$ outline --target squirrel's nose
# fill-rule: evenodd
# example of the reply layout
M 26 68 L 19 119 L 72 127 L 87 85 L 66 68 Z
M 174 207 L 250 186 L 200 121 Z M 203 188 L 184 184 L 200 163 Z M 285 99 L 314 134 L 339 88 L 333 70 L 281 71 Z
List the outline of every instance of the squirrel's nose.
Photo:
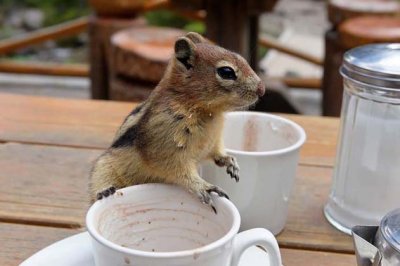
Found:
M 257 87 L 257 91 L 256 92 L 259 97 L 262 97 L 264 95 L 265 91 L 265 86 L 263 82 L 261 81 L 260 81 Z

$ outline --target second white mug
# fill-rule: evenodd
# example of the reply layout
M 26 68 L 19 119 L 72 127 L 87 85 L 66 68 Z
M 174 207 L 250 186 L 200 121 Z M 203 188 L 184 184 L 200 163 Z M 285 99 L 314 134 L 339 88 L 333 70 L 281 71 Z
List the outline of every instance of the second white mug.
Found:
M 256 227 L 262 227 L 268 229 L 275 235 L 282 231 L 286 222 L 289 198 L 297 167 L 300 148 L 305 142 L 306 134 L 300 126 L 289 120 L 278 116 L 255 112 L 231 112 L 226 115 L 224 131 L 224 140 L 227 153 L 237 158 L 240 168 L 240 180 L 238 184 L 226 176 L 225 169 L 221 168 L 210 162 L 204 163 L 200 170 L 201 176 L 207 181 L 224 189 L 238 209 L 242 218 L 241 231 Z

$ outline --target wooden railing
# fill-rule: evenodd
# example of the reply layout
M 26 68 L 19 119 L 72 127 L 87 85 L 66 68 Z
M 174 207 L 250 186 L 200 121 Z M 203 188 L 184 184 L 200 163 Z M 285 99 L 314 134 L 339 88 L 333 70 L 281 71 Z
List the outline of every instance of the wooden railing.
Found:
M 12 52 L 21 48 L 28 47 L 42 42 L 48 40 L 52 39 L 52 40 L 75 35 L 85 31 L 88 25 L 88 17 L 84 17 L 75 20 L 54 26 L 38 30 L 33 32 L 20 35 L 16 37 L 0 41 L 0 55 L 6 54 Z
M 4 60 L 0 60 L 0 72 L 8 73 L 29 74 L 44 75 L 65 76 L 88 77 L 89 73 L 89 66 L 86 64 L 69 64 L 33 62 L 21 62 L 10 60 L 2 59 Z
M 88 17 L 83 17 L 78 19 L 32 32 L 24 34 L 8 39 L 0 41 L 0 55 L 5 55 L 14 52 L 19 49 L 24 48 L 41 43 L 48 40 L 54 40 L 75 35 L 87 30 L 87 27 L 89 22 Z M 48 75 L 67 76 L 88 76 L 89 68 L 87 64 L 61 64 L 37 62 L 20 62 L 12 60 L 0 60 L 0 72 L 12 73 Z
M 38 30 L 33 32 L 24 34 L 8 39 L 0 41 L 0 56 L 12 53 L 19 49 L 38 44 L 47 40 L 53 40 L 76 35 L 87 30 L 89 23 L 89 17 L 83 17 L 68 22 Z M 87 77 L 89 74 L 89 66 L 86 64 L 63 64 L 36 62 L 23 63 L 12 60 L 4 59 L 0 61 L 0 72 L 28 74 L 67 76 L 76 76 Z M 262 37 L 258 40 L 260 45 L 270 49 L 274 49 L 281 52 L 320 66 L 323 65 L 323 60 L 308 54 L 282 44 L 271 38 Z M 273 79 L 278 80 L 290 87 L 320 88 L 321 80 L 314 78 L 290 78 L 281 77 Z M 144 5 L 142 12 L 157 9 L 162 7 L 173 8 L 169 6 L 168 0 L 153 0 Z M 178 12 L 182 15 L 191 19 L 203 20 L 205 16 L 204 12 Z

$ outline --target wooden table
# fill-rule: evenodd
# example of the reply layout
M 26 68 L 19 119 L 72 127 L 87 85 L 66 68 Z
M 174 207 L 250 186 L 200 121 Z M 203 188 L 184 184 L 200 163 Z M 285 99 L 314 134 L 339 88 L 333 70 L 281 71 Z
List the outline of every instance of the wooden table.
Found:
M 88 201 L 87 186 L 90 167 L 94 159 L 109 145 L 115 131 L 135 104 L 104 101 L 74 100 L 0 94 L 0 259 L 0 266 L 16 265 L 37 251 L 58 240 L 85 230 L 84 219 L 85 213 L 89 205 Z M 285 229 L 278 237 L 285 266 L 320 265 L 330 266 L 355 265 L 355 259 L 351 238 L 337 231 L 328 224 L 323 215 L 322 209 L 329 193 L 339 120 L 334 118 L 327 118 L 284 115 L 302 126 L 306 130 L 308 138 L 302 150 L 294 190 L 291 197 L 288 221 Z

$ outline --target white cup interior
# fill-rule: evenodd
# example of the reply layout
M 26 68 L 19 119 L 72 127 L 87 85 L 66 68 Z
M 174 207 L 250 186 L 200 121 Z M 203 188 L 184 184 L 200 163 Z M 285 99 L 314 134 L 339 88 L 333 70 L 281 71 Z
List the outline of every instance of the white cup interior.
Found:
M 146 184 L 131 187 L 118 191 L 115 195 L 97 202 L 89 211 L 87 218 L 89 232 L 92 223 L 96 232 L 102 237 L 116 245 L 131 249 L 148 252 L 173 252 L 196 249 L 212 243 L 220 239 L 236 228 L 236 233 L 239 226 L 233 224 L 241 222 L 234 219 L 235 214 L 228 206 L 228 200 L 224 203 L 222 199 L 215 198 L 216 207 L 218 211 L 216 215 L 209 206 L 203 204 L 195 197 L 180 187 L 162 184 Z
M 286 149 L 293 146 L 301 145 L 305 138 L 305 133 L 299 126 L 291 121 L 278 116 L 255 112 L 231 112 L 226 115 L 224 133 L 224 140 L 226 149 L 235 152 L 235 151 L 250 152 L 269 152 Z

